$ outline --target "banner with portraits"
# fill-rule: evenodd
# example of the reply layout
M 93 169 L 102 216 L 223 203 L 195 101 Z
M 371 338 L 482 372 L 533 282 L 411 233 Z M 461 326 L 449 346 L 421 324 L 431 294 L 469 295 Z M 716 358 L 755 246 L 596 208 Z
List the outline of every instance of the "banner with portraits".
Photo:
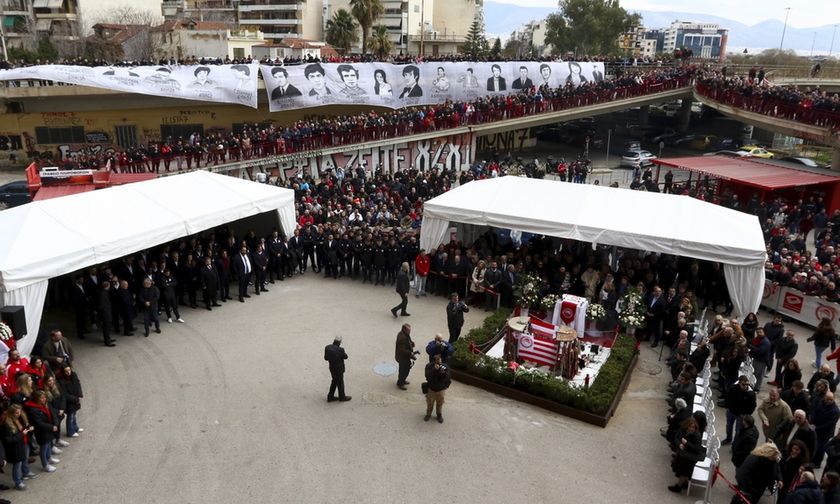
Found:
M 469 101 L 485 95 L 505 95 L 545 84 L 552 88 L 604 80 L 604 63 L 568 62 L 437 62 L 403 65 L 384 63 L 315 63 L 292 66 L 260 66 L 272 112 L 285 110 L 334 104 L 376 105 L 394 108 L 441 103 L 447 100 Z
M 257 108 L 257 79 L 258 63 L 237 65 L 144 66 L 128 67 L 118 67 L 106 66 L 95 67 L 64 65 L 42 65 L 0 70 L 0 80 L 30 80 L 49 81 L 88 86 L 126 92 L 201 101 L 237 104 Z

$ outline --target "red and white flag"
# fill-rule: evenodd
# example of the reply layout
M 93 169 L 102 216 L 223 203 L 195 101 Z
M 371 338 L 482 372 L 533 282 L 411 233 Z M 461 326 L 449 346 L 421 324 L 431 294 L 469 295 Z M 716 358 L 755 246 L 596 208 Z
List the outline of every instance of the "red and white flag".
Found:
M 549 339 L 555 339 L 557 327 L 553 324 L 549 322 L 545 322 L 538 318 L 531 316 L 530 321 L 531 332 L 535 335 Z
M 534 362 L 540 365 L 555 366 L 557 362 L 557 350 L 556 341 L 554 340 L 531 334 L 522 333 L 518 340 L 518 355 L 521 359 Z

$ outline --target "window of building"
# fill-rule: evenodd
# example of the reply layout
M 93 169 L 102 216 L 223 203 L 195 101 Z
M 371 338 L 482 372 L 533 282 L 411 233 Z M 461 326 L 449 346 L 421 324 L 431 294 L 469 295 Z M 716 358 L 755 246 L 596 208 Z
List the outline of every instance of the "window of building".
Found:
M 86 143 L 84 128 L 80 126 L 75 126 L 71 127 L 35 127 L 36 142 L 39 144 L 61 144 Z
M 245 52 L 244 48 L 233 48 L 233 55 L 234 59 L 244 59 L 245 57 Z
M 420 11 L 420 6 L 418 5 L 414 5 L 414 11 L 415 13 L 419 13 Z

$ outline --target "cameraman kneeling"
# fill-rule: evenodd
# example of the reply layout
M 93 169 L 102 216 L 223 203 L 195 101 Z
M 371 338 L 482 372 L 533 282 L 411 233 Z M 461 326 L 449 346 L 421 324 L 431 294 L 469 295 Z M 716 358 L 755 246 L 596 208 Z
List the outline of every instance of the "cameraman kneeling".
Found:
M 430 419 L 433 407 L 435 407 L 438 422 L 443 424 L 442 409 L 444 401 L 445 390 L 449 387 L 451 382 L 450 371 L 446 365 L 442 363 L 441 354 L 436 354 L 432 363 L 426 364 L 425 375 L 428 385 L 428 390 L 426 394 L 427 408 L 424 422 Z

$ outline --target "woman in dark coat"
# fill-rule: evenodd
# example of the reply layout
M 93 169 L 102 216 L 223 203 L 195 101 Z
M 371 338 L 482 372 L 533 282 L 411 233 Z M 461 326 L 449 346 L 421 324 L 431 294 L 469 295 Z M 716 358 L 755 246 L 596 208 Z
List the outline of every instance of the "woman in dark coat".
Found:
M 742 324 L 741 323 L 741 328 L 747 341 L 751 341 L 755 336 L 755 332 L 759 325 L 757 317 L 755 313 L 748 313 L 745 318 Z
M 672 468 L 677 479 L 677 483 L 668 487 L 670 491 L 678 493 L 687 488 L 688 480 L 692 474 L 696 463 L 704 458 L 705 450 L 702 445 L 702 434 L 698 429 L 697 421 L 693 417 L 685 420 L 682 437 L 677 442 L 677 450 L 672 463 Z
M 752 502 L 758 502 L 766 490 L 781 484 L 781 473 L 779 463 L 781 459 L 781 453 L 774 443 L 768 442 L 755 448 L 736 472 L 736 478 L 738 489 Z M 737 494 L 731 499 L 731 504 L 743 504 L 741 497 Z
M 66 433 L 67 437 L 77 437 L 84 430 L 78 427 L 77 418 L 77 414 L 81 406 L 81 399 L 84 397 L 82 387 L 78 377 L 70 365 L 65 364 L 61 369 L 57 378 L 57 382 L 64 395 L 66 408 L 65 412 L 66 416 Z
M 58 416 L 58 412 L 53 410 L 47 402 L 47 396 L 44 391 L 38 390 L 33 393 L 33 398 L 25 403 L 27 415 L 35 428 L 34 435 L 37 442 L 40 448 L 39 453 L 42 467 L 45 472 L 54 472 L 56 468 L 52 465 L 60 461 L 52 456 L 52 446 L 55 433 L 58 429 L 54 419 Z
M 822 366 L 822 355 L 825 351 L 836 339 L 836 334 L 829 318 L 823 318 L 817 327 L 813 335 L 806 340 L 809 342 L 813 342 L 815 349 L 815 364 L 818 369 Z
M 19 404 L 11 404 L 5 413 L 3 421 L 0 427 L 0 439 L 4 448 L 6 461 L 12 465 L 12 476 L 16 488 L 20 490 L 27 489 L 22 479 L 34 477 L 28 465 L 29 447 L 28 436 L 32 435 L 33 427 L 29 425 L 28 418 Z
M 810 456 L 809 451 L 805 444 L 799 440 L 792 440 L 787 449 L 788 456 L 782 459 L 780 466 L 783 484 L 778 493 L 778 502 L 784 502 L 787 495 L 791 490 L 792 483 L 797 480 L 800 467 L 810 462 Z
M 802 379 L 802 373 L 798 361 L 795 359 L 790 359 L 785 366 L 781 374 L 781 390 L 787 390 L 792 387 L 793 383 L 794 382 Z

